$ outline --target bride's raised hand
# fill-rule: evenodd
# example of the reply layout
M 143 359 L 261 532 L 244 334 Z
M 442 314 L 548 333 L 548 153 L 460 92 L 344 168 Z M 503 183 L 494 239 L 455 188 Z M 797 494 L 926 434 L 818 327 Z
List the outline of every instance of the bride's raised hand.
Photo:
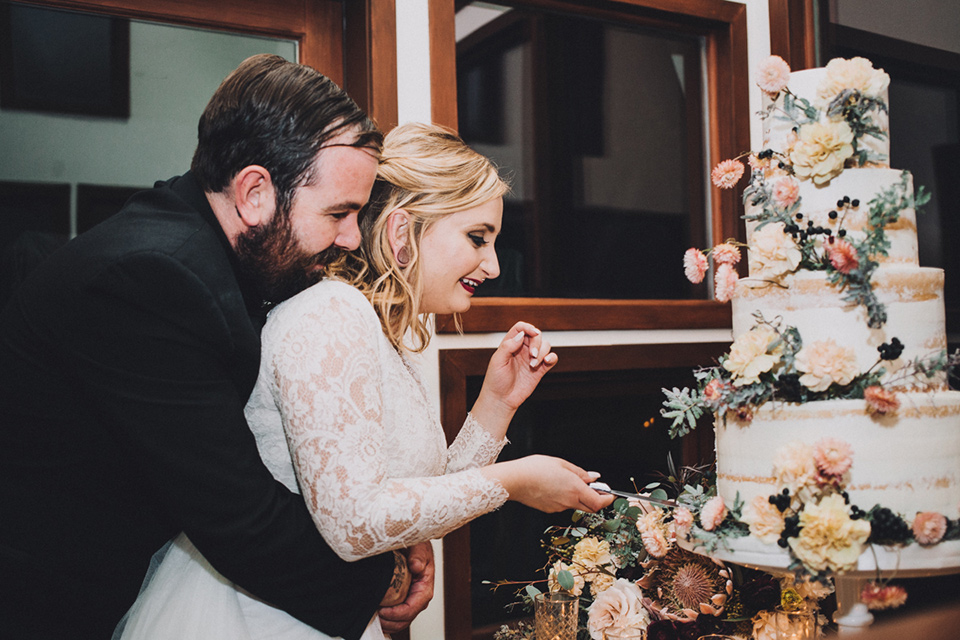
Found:
M 478 402 L 498 402 L 512 414 L 533 391 L 542 378 L 558 361 L 557 355 L 552 352 L 550 343 L 536 327 L 526 322 L 517 322 L 506 334 L 490 360 Z

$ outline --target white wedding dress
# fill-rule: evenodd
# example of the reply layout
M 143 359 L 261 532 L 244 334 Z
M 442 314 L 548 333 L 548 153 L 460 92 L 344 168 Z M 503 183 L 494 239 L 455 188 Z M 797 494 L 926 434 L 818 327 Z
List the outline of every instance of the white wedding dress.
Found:
M 417 370 L 409 357 L 399 355 L 383 334 L 378 317 L 365 297 L 356 289 L 339 281 L 322 281 L 273 309 L 262 334 L 263 354 L 259 378 L 245 410 L 263 460 L 274 476 L 294 491 L 301 491 L 317 526 L 328 544 L 344 559 L 353 560 L 440 537 L 480 515 L 498 508 L 509 497 L 503 487 L 482 475 L 478 468 L 494 461 L 507 440 L 497 440 L 469 415 L 454 443 L 448 447 Z M 216 572 L 181 533 L 132 608 L 123 631 L 123 640 L 316 640 L 328 637 L 280 610 L 251 597 Z M 376 615 L 363 635 L 363 640 L 384 638 Z

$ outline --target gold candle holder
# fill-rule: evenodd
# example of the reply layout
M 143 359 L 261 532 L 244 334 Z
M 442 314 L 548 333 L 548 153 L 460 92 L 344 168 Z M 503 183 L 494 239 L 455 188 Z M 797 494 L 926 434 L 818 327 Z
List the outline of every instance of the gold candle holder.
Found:
M 573 595 L 557 592 L 540 593 L 534 597 L 534 608 L 535 634 L 536 640 L 576 640 L 578 627 L 578 609 L 579 599 Z

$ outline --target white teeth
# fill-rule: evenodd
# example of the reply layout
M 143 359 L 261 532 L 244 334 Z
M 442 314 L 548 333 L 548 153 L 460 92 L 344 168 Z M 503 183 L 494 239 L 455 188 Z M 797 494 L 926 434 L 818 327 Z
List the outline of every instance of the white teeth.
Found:
M 462 278 L 461 281 L 469 286 L 474 287 L 479 287 L 481 283 L 480 281 L 473 280 L 466 278 Z

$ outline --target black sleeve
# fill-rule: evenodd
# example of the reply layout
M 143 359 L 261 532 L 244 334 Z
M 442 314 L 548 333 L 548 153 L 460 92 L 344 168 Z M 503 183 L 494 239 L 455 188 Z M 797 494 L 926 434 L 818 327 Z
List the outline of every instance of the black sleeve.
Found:
M 156 501 L 183 529 L 200 551 L 223 575 L 255 595 L 328 634 L 349 639 L 359 637 L 387 589 L 394 563 L 391 553 L 347 564 L 332 552 L 317 531 L 301 498 L 273 479 L 261 461 L 242 411 L 246 398 L 237 391 L 235 364 L 236 336 L 220 302 L 194 273 L 164 255 L 142 254 L 111 266 L 85 285 L 77 317 L 69 324 L 78 328 L 67 343 L 89 401 L 128 457 L 130 466 L 154 495 Z

